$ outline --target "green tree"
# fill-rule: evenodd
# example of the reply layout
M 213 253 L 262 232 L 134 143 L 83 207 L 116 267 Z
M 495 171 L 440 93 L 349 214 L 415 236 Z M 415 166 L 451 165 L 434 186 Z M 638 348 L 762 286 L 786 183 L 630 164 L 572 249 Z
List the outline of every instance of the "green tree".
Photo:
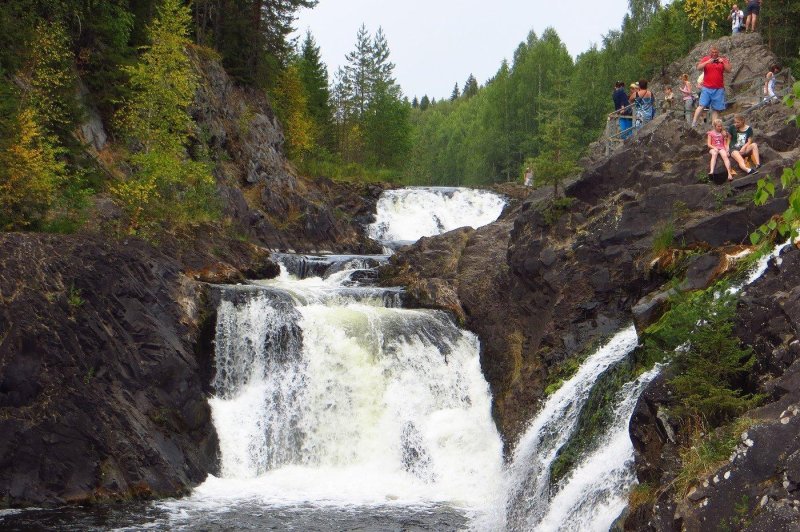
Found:
M 427 95 L 423 95 L 422 99 L 420 100 L 419 107 L 421 111 L 423 111 L 427 110 L 430 106 L 430 100 Z
M 685 55 L 693 46 L 691 26 L 685 10 L 681 9 L 677 2 L 658 11 L 652 18 L 650 23 L 645 29 L 642 37 L 643 41 L 639 54 L 642 64 L 650 65 L 659 75 L 665 75 L 667 66 L 677 59 Z
M 409 149 L 410 126 L 409 121 L 409 104 L 402 101 L 399 86 L 391 84 L 379 83 L 375 88 L 375 94 L 367 109 L 364 128 L 366 141 L 368 161 L 372 164 L 381 167 L 392 167 L 397 168 L 401 166 Z
M 460 96 L 460 91 L 457 82 L 454 86 L 453 90 L 450 97 L 450 101 L 454 101 L 457 100 Z
M 33 41 L 31 45 L 31 53 L 26 75 L 31 88 L 28 92 L 29 104 L 35 115 L 35 120 L 50 134 L 66 138 L 77 125 L 80 115 L 76 99 L 76 78 L 73 58 L 64 26 L 58 22 L 51 23 L 40 22 L 36 27 Z
M 280 75 L 275 87 L 271 92 L 276 112 L 282 123 L 286 140 L 286 153 L 292 160 L 302 160 L 305 156 L 314 147 L 314 120 L 310 113 L 305 89 L 298 66 L 291 63 Z
M 307 101 L 307 107 L 308 113 L 313 121 L 313 138 L 316 145 L 332 148 L 332 113 L 330 103 L 331 97 L 327 69 L 321 58 L 319 49 L 310 32 L 307 32 L 303 43 L 297 65 L 299 75 Z
M 537 181 L 544 184 L 551 184 L 554 189 L 554 197 L 558 196 L 559 187 L 564 179 L 579 172 L 580 168 L 577 164 L 577 159 L 580 153 L 576 148 L 576 140 L 579 136 L 579 123 L 576 117 L 568 111 L 567 102 L 564 91 L 554 99 L 549 101 L 543 112 L 542 123 L 538 136 L 540 147 L 539 154 L 533 159 L 534 169 Z
M 464 87 L 462 91 L 462 95 L 467 98 L 470 98 L 476 95 L 478 91 L 478 84 L 476 79 L 471 73 L 465 82 Z
M 386 167 L 395 166 L 408 149 L 409 127 L 408 123 L 409 107 L 393 77 L 394 64 L 389 60 L 390 50 L 384 32 L 379 28 L 374 37 L 370 36 L 363 23 L 357 32 L 355 49 L 346 55 L 347 62 L 337 73 L 334 87 L 335 115 L 339 151 L 345 161 L 364 163 Z
M 194 4 L 194 34 L 199 44 L 212 46 L 220 52 L 227 70 L 241 82 L 262 87 L 270 87 L 280 70 L 288 64 L 294 48 L 289 40 L 298 9 L 311 8 L 317 4 L 317 0 L 197 0 Z
M 136 65 L 128 69 L 133 94 L 120 113 L 119 122 L 134 151 L 129 160 L 135 172 L 129 179 L 115 184 L 110 188 L 129 216 L 131 231 L 152 231 L 162 222 L 169 224 L 184 224 L 209 220 L 215 216 L 215 182 L 206 163 L 189 160 L 185 150 L 193 130 L 193 123 L 187 109 L 193 100 L 198 82 L 186 52 L 189 41 L 187 37 L 191 19 L 189 9 L 179 0 L 163 0 L 149 29 L 151 45 L 147 47 Z

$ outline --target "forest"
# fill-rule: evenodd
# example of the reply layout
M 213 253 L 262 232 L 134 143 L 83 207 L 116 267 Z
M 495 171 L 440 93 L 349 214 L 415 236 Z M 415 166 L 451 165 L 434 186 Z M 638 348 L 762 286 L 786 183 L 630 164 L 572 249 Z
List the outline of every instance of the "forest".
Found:
M 576 172 L 584 147 L 597 138 L 612 107 L 610 93 L 616 79 L 628 81 L 651 77 L 703 39 L 728 34 L 728 3 L 717 0 L 676 0 L 663 7 L 659 0 L 632 0 L 619 29 L 609 31 L 600 43 L 573 59 L 553 27 L 530 33 L 490 80 L 480 81 L 467 72 L 463 83 L 456 82 L 449 99 L 405 94 L 395 78 L 389 41 L 381 28 L 360 27 L 343 67 L 330 74 L 312 34 L 292 38 L 298 9 L 315 7 L 317 0 L 9 0 L 0 4 L 0 227 L 4 230 L 76 231 L 85 221 L 87 205 L 97 193 L 109 194 L 126 215 L 125 231 L 141 235 L 163 223 L 177 226 L 213 220 L 218 216 L 212 162 L 199 146 L 188 110 L 199 83 L 189 52 L 219 59 L 236 83 L 267 94 L 286 134 L 286 154 L 302 175 L 351 180 L 379 180 L 405 184 L 482 185 L 519 179 L 524 166 L 533 166 L 537 175 L 558 179 Z M 798 67 L 800 4 L 786 0 L 766 3 L 759 22 L 764 38 L 786 66 Z M 97 165 L 74 133 L 85 117 L 75 93 L 93 101 L 114 145 L 112 165 Z

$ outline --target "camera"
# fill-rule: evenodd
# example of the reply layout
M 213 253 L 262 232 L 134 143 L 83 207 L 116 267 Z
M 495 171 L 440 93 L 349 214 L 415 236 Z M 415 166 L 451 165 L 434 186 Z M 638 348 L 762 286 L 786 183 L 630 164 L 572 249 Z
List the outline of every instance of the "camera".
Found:
M 711 61 L 714 63 L 718 63 L 720 62 L 719 58 L 715 58 Z

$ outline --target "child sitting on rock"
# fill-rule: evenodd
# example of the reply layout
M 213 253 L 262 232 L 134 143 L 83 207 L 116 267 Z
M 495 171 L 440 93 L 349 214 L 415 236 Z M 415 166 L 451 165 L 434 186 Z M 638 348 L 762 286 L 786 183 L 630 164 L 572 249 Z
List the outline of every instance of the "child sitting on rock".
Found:
M 728 175 L 728 181 L 732 181 L 733 177 L 730 164 L 728 146 L 729 148 L 730 137 L 729 133 L 723 129 L 723 123 L 721 119 L 715 119 L 713 122 L 713 129 L 707 133 L 707 144 L 711 158 L 708 176 L 711 180 L 714 175 L 715 167 L 718 155 L 722 159 Z
M 730 145 L 731 157 L 736 161 L 740 168 L 746 171 L 748 175 L 758 172 L 761 166 L 760 157 L 757 144 L 752 141 L 753 137 L 753 128 L 746 124 L 744 116 L 738 113 L 734 117 L 734 122 L 728 131 L 732 144 Z M 749 169 L 745 162 L 744 158 L 749 156 L 752 158 L 753 167 Z

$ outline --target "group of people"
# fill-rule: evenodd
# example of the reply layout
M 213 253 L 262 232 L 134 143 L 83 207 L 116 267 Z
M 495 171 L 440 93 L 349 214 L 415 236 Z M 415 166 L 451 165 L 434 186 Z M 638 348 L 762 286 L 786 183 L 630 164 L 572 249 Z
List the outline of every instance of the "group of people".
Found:
M 643 79 L 630 85 L 630 93 L 626 92 L 624 83 L 620 81 L 615 82 L 615 89 L 612 94 L 616 115 L 619 120 L 621 138 L 626 139 L 631 136 L 634 130 L 639 128 L 654 118 L 656 108 L 654 95 L 648 88 L 648 80 Z
M 726 108 L 724 76 L 731 71 L 731 63 L 727 57 L 721 56 L 717 46 L 711 46 L 708 55 L 701 58 L 696 67 L 701 73 L 698 83 L 700 92 L 695 109 L 695 94 L 688 74 L 681 75 L 679 91 L 686 121 L 695 129 L 701 113 L 710 109 L 713 128 L 706 135 L 706 143 L 711 157 L 709 175 L 713 175 L 718 158 L 722 160 L 728 175 L 728 180 L 733 180 L 734 172 L 731 167 L 731 158 L 749 175 L 758 172 L 761 163 L 757 145 L 753 140 L 753 131 L 741 114 L 735 115 L 733 125 L 726 131 L 718 114 Z M 629 94 L 625 92 L 624 83 L 618 81 L 612 94 L 615 110 L 610 117 L 618 116 L 621 138 L 626 139 L 639 127 L 652 119 L 655 113 L 655 99 L 648 87 L 648 81 L 643 79 L 632 85 Z M 779 66 L 773 65 L 767 74 L 764 86 L 765 100 L 776 99 L 775 91 L 775 76 L 780 70 Z M 754 28 L 760 2 L 749 2 L 747 12 L 753 16 L 747 27 Z M 674 98 L 671 87 L 666 87 L 662 107 L 670 108 Z M 750 166 L 745 162 L 748 157 L 752 160 Z M 750 9 L 751 4 L 755 4 L 754 9 Z
M 732 24 L 732 34 L 744 32 L 755 32 L 757 19 L 760 12 L 761 0 L 748 0 L 746 7 L 746 13 L 741 10 L 738 5 L 734 4 L 728 17 Z
M 720 118 L 713 119 L 713 129 L 707 132 L 707 144 L 710 156 L 709 178 L 712 178 L 715 172 L 716 163 L 718 158 L 722 159 L 727 173 L 728 182 L 733 180 L 733 171 L 731 167 L 730 159 L 731 157 L 748 176 L 757 173 L 761 166 L 760 157 L 757 144 L 753 140 L 753 129 L 745 121 L 743 115 L 737 114 L 734 118 L 734 124 L 726 131 Z M 751 158 L 752 166 L 748 166 L 745 160 L 747 156 Z

